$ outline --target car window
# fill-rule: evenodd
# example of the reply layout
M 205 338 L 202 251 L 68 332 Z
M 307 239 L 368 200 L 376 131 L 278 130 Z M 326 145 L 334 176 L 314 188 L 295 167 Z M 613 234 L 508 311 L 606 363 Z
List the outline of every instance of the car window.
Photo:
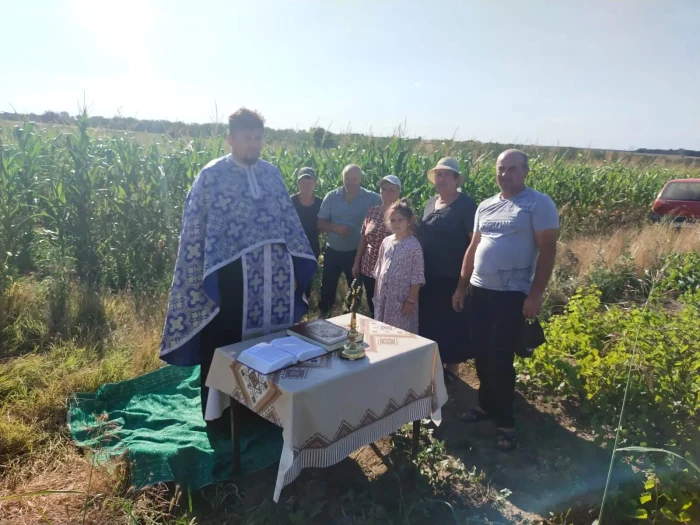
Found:
M 696 182 L 678 182 L 674 183 L 671 183 L 666 187 L 662 193 L 661 198 L 668 200 L 699 201 L 700 201 L 700 183 Z

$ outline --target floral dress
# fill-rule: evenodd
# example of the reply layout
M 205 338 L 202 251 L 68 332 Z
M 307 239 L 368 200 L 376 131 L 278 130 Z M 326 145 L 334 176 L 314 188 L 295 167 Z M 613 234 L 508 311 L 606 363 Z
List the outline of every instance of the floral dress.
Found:
M 409 296 L 411 286 L 425 283 L 423 254 L 421 246 L 416 237 L 410 236 L 403 240 L 396 242 L 392 234 L 382 242 L 374 274 L 377 283 L 374 300 L 375 312 L 375 319 L 395 327 L 414 333 L 418 333 L 418 303 L 410 316 L 404 316 L 401 312 L 403 305 Z
M 361 262 L 361 273 L 368 277 L 373 277 L 381 245 L 384 239 L 393 234 L 386 224 L 385 217 L 381 206 L 376 206 L 369 209 L 365 219 L 360 233 L 365 236 L 367 240 L 367 247 Z

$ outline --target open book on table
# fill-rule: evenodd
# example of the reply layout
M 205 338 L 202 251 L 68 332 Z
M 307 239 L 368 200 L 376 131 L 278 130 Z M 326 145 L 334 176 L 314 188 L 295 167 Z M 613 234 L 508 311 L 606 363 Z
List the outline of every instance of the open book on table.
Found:
M 273 340 L 269 343 L 260 343 L 240 352 L 237 361 L 265 375 L 295 364 L 312 359 L 325 354 L 326 350 L 321 347 L 302 340 L 296 337 L 291 336 Z

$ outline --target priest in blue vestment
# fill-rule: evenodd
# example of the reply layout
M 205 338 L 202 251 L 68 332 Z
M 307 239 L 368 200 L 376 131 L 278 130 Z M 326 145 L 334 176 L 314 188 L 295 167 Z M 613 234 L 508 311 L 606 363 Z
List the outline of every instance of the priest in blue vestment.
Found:
M 308 301 L 304 294 L 317 268 L 317 262 L 278 168 L 260 158 L 264 128 L 264 119 L 255 112 L 243 108 L 230 115 L 227 138 L 232 154 L 213 160 L 205 166 L 195 179 L 184 204 L 179 246 L 160 349 L 161 359 L 173 365 L 201 365 L 202 410 L 206 420 L 221 419 L 222 407 L 207 406 L 210 400 L 218 405 L 221 393 L 210 392 L 205 383 L 216 348 L 284 329 L 299 321 L 308 308 Z

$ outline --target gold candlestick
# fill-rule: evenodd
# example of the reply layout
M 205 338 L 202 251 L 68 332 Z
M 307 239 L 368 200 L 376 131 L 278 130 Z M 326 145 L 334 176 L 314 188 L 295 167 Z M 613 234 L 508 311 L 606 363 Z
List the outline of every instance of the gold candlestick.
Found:
M 349 342 L 345 344 L 343 349 L 340 354 L 342 358 L 350 360 L 355 360 L 363 358 L 366 354 L 362 345 L 357 342 L 359 335 L 357 328 L 357 323 L 356 314 L 362 294 L 362 285 L 356 278 L 352 283 L 346 299 L 346 307 L 348 307 L 351 313 L 351 318 L 350 329 L 348 335 Z

